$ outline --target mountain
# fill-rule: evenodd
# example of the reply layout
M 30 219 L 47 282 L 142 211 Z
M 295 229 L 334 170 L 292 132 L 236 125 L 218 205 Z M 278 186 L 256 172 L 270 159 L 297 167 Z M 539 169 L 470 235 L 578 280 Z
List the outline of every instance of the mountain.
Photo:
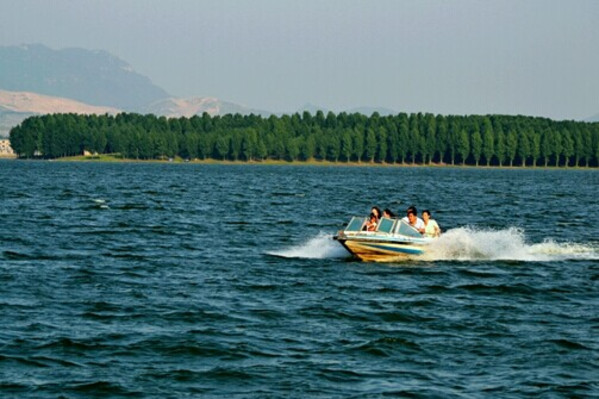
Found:
M 315 115 L 318 111 L 322 111 L 325 115 L 330 111 L 325 107 L 323 107 L 309 103 L 306 103 L 296 111 L 297 113 L 301 114 L 304 112 L 309 112 L 311 115 Z
M 0 46 L 0 136 L 7 136 L 10 129 L 29 116 L 48 113 L 111 113 L 124 112 L 151 113 L 160 116 L 174 117 L 200 115 L 206 112 L 212 115 L 233 114 L 271 116 L 273 112 L 255 109 L 212 97 L 174 98 L 161 88 L 153 84 L 150 79 L 134 71 L 128 63 L 105 51 L 94 51 L 78 48 L 55 50 L 40 44 L 16 46 Z M 392 110 L 382 108 L 362 107 L 344 111 L 348 113 L 361 113 L 369 116 L 374 112 L 384 115 L 395 114 Z M 307 111 L 314 115 L 319 109 L 328 114 L 329 109 L 307 104 L 297 112 Z
M 69 99 L 42 95 L 36 93 L 24 92 L 11 92 L 0 89 L 0 137 L 7 136 L 11 128 L 17 125 L 30 116 L 41 114 L 62 113 L 91 114 L 104 114 L 106 113 L 115 114 L 121 111 L 111 107 L 94 106 Z
M 193 97 L 188 99 L 176 98 L 168 98 L 154 102 L 144 109 L 144 113 L 152 113 L 156 115 L 163 115 L 169 117 L 179 117 L 181 116 L 190 117 L 194 115 L 201 115 L 205 112 L 211 115 L 216 115 L 233 114 L 238 113 L 244 115 L 253 114 L 267 117 L 272 114 L 271 112 L 253 109 L 229 102 L 222 101 L 213 97 Z
M 587 122 L 599 122 L 599 114 L 597 114 L 593 116 L 586 119 L 584 120 Z
M 398 113 L 393 110 L 387 108 L 377 107 L 359 107 L 345 110 L 341 111 L 350 114 L 357 113 L 362 114 L 367 116 L 371 116 L 374 112 L 378 112 L 382 116 L 394 115 Z M 330 110 L 325 107 L 321 107 L 310 103 L 306 103 L 303 107 L 300 108 L 297 112 L 301 114 L 305 111 L 309 112 L 312 115 L 316 114 L 317 111 L 322 111 L 326 115 Z
M 354 113 L 359 113 L 367 116 L 371 116 L 373 113 L 377 112 L 381 116 L 397 115 L 395 114 L 399 113 L 395 111 L 387 108 L 377 107 L 357 107 L 359 108 L 355 108 L 345 111 L 345 112 L 349 114 Z
M 51 96 L 73 99 L 86 104 L 113 107 L 129 111 L 140 111 L 153 102 L 170 96 L 167 92 L 154 84 L 146 77 L 134 71 L 132 67 L 124 61 L 104 51 L 93 51 L 77 48 L 54 50 L 42 45 L 38 45 L 0 46 L 0 89 L 21 92 L 33 92 Z
M 0 137 L 7 137 L 11 128 L 19 124 L 25 119 L 30 116 L 43 114 L 62 113 L 91 114 L 117 114 L 123 110 L 111 107 L 96 106 L 65 98 L 56 97 L 27 92 L 13 92 L 0 90 Z M 205 112 L 211 115 L 233 114 L 238 113 L 244 115 L 253 114 L 267 117 L 273 114 L 267 111 L 259 110 L 224 101 L 211 97 L 196 97 L 185 99 L 169 97 L 151 104 L 138 112 L 145 114 L 151 113 L 159 116 L 174 117 L 201 115 Z
M 18 113 L 48 114 L 55 113 L 100 114 L 108 113 L 115 114 L 121 111 L 111 107 L 95 106 L 69 99 L 42 95 L 36 93 L 24 92 L 12 92 L 0 90 L 0 110 Z
M 34 113 L 20 112 L 7 111 L 0 107 L 0 139 L 7 138 L 11 129 L 20 124 L 24 120 L 29 117 L 35 115 Z

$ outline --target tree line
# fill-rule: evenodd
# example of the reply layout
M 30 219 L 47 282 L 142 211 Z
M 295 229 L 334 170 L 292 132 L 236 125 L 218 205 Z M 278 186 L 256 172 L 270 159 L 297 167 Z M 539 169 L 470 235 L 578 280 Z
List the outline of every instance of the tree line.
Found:
M 97 115 L 53 114 L 29 117 L 10 131 L 11 146 L 20 158 L 54 158 L 79 155 L 86 151 L 99 154 L 116 153 L 127 159 L 163 159 L 178 156 L 187 159 L 203 159 L 261 161 L 269 159 L 293 161 L 325 160 L 335 162 L 351 162 L 405 164 L 428 164 L 435 163 L 498 166 L 599 166 L 599 123 L 568 121 L 556 121 L 546 118 L 523 116 L 493 115 L 445 116 L 426 113 L 401 113 L 389 116 L 339 113 L 317 111 L 314 115 L 309 113 L 264 117 L 256 115 L 229 114 L 222 116 L 211 116 L 206 113 L 200 116 L 171 118 L 131 113 Z

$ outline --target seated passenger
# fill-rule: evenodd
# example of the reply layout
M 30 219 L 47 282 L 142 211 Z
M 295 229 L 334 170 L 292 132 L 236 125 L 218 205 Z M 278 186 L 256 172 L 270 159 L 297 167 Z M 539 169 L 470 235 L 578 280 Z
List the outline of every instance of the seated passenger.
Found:
M 371 213 L 369 216 L 368 220 L 365 221 L 362 227 L 362 231 L 375 231 L 377 227 L 378 222 L 378 218 L 376 217 L 375 213 Z
M 431 218 L 431 214 L 429 210 L 424 210 L 422 213 L 422 217 L 425 227 L 424 236 L 429 237 L 439 237 L 441 233 L 441 229 L 435 220 Z
M 424 234 L 425 228 L 425 226 L 423 220 L 418 217 L 417 216 L 417 211 L 415 207 L 411 206 L 406 210 L 407 216 L 401 220 L 405 222 L 416 229 L 419 233 Z
M 371 214 L 375 214 L 378 223 L 379 219 L 380 221 L 381 215 L 381 211 L 379 207 L 375 206 L 374 205 L 371 209 Z
M 396 217 L 396 216 L 390 209 L 386 208 L 383 212 L 383 217 L 392 219 Z
M 417 214 L 417 210 L 415 206 L 411 205 L 406 210 L 406 214 L 411 211 L 412 212 L 416 214 Z M 408 217 L 407 216 L 401 219 L 404 221 L 404 222 L 409 223 Z
M 365 221 L 363 225 L 361 230 L 364 231 L 374 231 L 379 222 L 379 221 L 381 217 L 381 212 L 379 207 L 375 206 L 371 207 L 371 212 L 369 216 L 367 221 Z M 374 227 L 371 226 L 371 229 L 367 229 L 366 225 L 372 225 L 373 223 Z M 374 222 L 371 222 L 371 219 L 374 214 Z

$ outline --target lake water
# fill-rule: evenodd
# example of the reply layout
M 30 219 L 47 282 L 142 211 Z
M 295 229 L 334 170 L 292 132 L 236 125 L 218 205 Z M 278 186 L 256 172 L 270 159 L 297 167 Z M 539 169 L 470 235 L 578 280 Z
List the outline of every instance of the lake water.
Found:
M 599 389 L 599 171 L 595 170 L 530 170 L 162 164 L 112 164 L 0 161 L 0 394 L 1 398 L 180 397 L 231 398 L 324 397 L 328 398 L 415 397 L 598 397 Z M 366 215 L 373 204 L 402 211 L 411 204 L 430 209 L 445 233 L 425 259 L 391 264 L 365 263 L 353 260 L 331 237 L 354 215 Z

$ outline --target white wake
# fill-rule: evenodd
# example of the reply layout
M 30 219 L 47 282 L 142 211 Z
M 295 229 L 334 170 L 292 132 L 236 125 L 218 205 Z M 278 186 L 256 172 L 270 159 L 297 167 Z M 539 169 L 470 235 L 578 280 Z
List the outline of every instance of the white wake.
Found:
M 308 239 L 306 242 L 280 250 L 267 252 L 268 254 L 287 258 L 297 258 L 316 259 L 335 258 L 351 256 L 340 244 L 332 239 L 332 235 L 320 232 L 316 237 Z
M 421 259 L 429 261 L 438 260 L 453 260 L 460 261 L 483 260 L 539 261 L 557 261 L 569 259 L 599 259 L 599 251 L 596 245 L 573 243 L 566 242 L 560 243 L 548 238 L 540 243 L 526 243 L 524 231 L 516 228 L 510 228 L 502 230 L 483 229 L 468 227 L 463 227 L 450 230 L 443 234 L 438 240 L 431 244 Z
M 485 229 L 470 227 L 462 227 L 447 231 L 427 248 L 425 254 L 412 260 L 419 261 L 474 261 L 479 260 L 532 261 L 558 261 L 571 259 L 592 260 L 599 260 L 599 243 L 591 244 L 585 244 L 565 242 L 557 242 L 551 239 L 547 239 L 539 243 L 527 243 L 523 229 L 511 228 L 501 230 Z M 310 238 L 305 242 L 282 249 L 266 252 L 271 255 L 288 258 L 322 259 L 331 258 L 341 258 L 351 256 L 340 244 L 332 239 L 332 235 L 321 232 L 316 237 Z

